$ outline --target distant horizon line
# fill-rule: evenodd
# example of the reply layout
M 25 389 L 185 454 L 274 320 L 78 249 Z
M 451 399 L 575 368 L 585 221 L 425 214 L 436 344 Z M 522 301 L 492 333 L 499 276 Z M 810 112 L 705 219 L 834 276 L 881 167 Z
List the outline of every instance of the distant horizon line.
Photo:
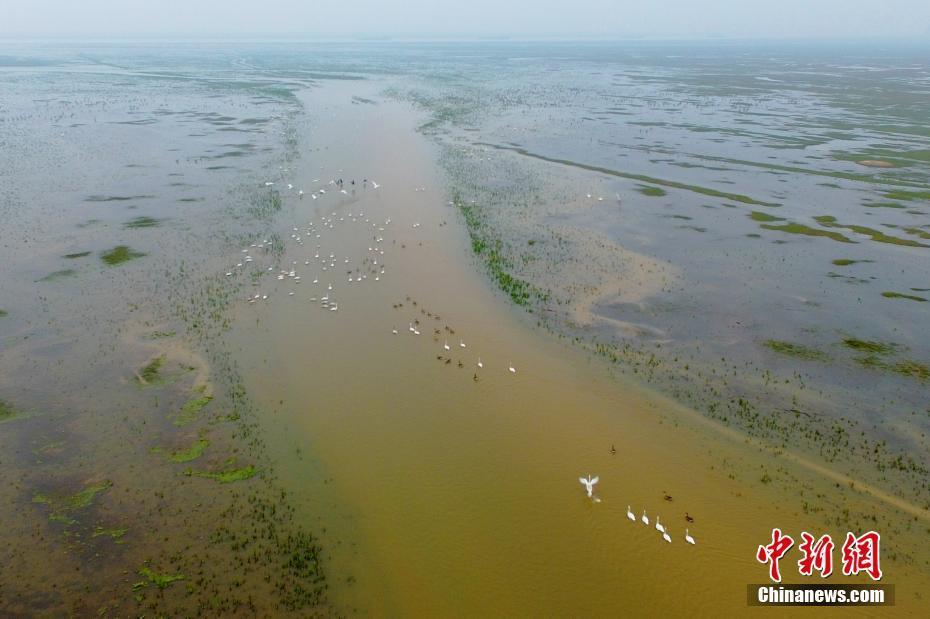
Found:
M 517 34 L 378 34 L 254 33 L 208 33 L 200 34 L 180 33 L 76 34 L 70 33 L 50 34 L 34 33 L 20 34 L 0 33 L 0 41 L 200 41 L 273 41 L 290 42 L 313 41 L 350 42 L 446 42 L 466 41 L 555 42 L 667 41 L 694 42 L 723 41 L 751 41 L 766 42 L 789 41 L 821 42 L 862 41 L 930 42 L 930 32 L 923 34 L 902 35 L 882 34 L 841 34 L 820 36 L 806 35 L 761 35 L 739 34 L 679 35 L 617 34 L 541 34 L 537 35 Z

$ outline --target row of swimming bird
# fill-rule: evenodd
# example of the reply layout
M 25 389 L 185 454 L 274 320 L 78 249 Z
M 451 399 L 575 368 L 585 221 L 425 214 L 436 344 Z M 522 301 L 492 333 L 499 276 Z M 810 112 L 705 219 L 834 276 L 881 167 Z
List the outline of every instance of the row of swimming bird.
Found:
M 587 496 L 595 502 L 599 503 L 600 499 L 594 495 L 594 487 L 599 481 L 599 475 L 592 478 L 589 474 L 587 477 L 579 477 L 579 482 L 586 488 Z M 662 538 L 668 543 L 672 543 L 672 539 L 666 527 L 660 523 L 659 517 L 657 516 L 654 525 L 655 529 L 662 534 Z M 629 504 L 627 507 L 627 518 L 635 523 L 637 519 Z M 639 520 L 647 526 L 651 523 L 644 508 L 642 514 Z M 694 546 L 696 543 L 694 539 L 690 534 L 686 527 L 685 542 Z
M 408 322 L 408 331 L 412 334 L 417 336 L 421 334 L 418 325 L 413 322 Z M 450 345 L 447 338 L 443 344 L 443 350 L 450 351 L 452 347 Z M 481 369 L 485 366 L 480 356 L 479 355 L 476 365 L 477 368 Z M 514 366 L 512 362 L 508 366 L 508 371 L 514 375 L 517 371 Z M 459 347 L 463 349 L 467 347 L 463 339 L 460 338 Z M 392 327 L 392 334 L 396 335 L 399 333 L 396 327 Z

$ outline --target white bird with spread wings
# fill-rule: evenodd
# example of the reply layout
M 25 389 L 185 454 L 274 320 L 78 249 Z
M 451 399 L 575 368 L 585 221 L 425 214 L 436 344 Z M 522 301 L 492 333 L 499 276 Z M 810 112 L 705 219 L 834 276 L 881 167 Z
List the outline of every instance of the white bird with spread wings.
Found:
M 587 478 L 579 477 L 579 482 L 585 486 L 587 492 L 587 496 L 595 502 L 600 502 L 600 499 L 594 496 L 593 492 L 594 486 L 598 483 L 599 479 L 598 475 L 592 478 L 589 474 Z

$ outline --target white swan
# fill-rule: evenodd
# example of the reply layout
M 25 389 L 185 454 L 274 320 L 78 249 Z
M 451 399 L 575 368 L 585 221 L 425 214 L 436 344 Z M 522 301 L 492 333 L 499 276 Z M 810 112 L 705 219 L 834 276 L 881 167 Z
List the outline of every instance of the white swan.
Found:
M 450 347 L 447 341 L 445 341 L 444 346 L 443 346 L 446 351 L 450 350 Z
M 655 522 L 655 529 L 661 533 L 665 533 L 666 531 L 665 527 L 661 524 L 660 523 L 659 518 L 657 515 Z
M 482 362 L 480 357 L 479 356 L 477 363 L 477 367 L 479 368 L 483 368 L 483 362 Z
M 512 364 L 513 363 L 511 363 L 508 368 L 511 373 L 516 373 L 516 370 Z
M 635 522 L 636 518 L 632 511 L 631 510 L 629 505 L 628 504 L 627 512 L 627 516 L 629 520 Z
M 686 527 L 686 530 L 685 541 L 690 544 L 695 545 L 696 543 L 694 539 L 689 533 L 688 529 Z
M 579 479 L 580 483 L 585 486 L 587 493 L 587 497 L 594 499 L 593 492 L 594 485 L 598 483 L 600 477 L 596 476 L 593 479 L 589 474 L 587 478 L 581 477 Z
M 669 531 L 665 531 L 662 536 L 665 541 L 671 544 L 672 540 L 668 532 Z
M 463 340 L 460 339 L 460 347 L 462 348 L 466 348 L 466 345 Z
M 649 519 L 646 514 L 645 510 L 644 508 L 641 520 L 643 524 L 648 525 L 649 523 Z

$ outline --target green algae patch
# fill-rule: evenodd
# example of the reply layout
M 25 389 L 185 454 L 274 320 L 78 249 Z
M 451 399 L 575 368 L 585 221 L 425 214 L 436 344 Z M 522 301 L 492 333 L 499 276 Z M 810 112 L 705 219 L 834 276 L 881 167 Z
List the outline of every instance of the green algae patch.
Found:
M 57 495 L 35 494 L 32 500 L 33 503 L 48 505 L 51 509 L 49 520 L 55 522 L 59 522 L 69 525 L 76 521 L 70 516 L 73 512 L 84 509 L 92 504 L 97 495 L 109 489 L 114 484 L 109 479 L 97 484 L 91 484 L 74 494 L 65 496 Z
M 914 295 L 892 291 L 886 291 L 881 293 L 883 297 L 887 298 L 900 299 L 905 299 L 920 302 L 925 302 L 928 300 L 926 298 Z
M 186 469 L 185 474 L 189 476 L 194 476 L 212 479 L 220 483 L 231 483 L 239 481 L 243 481 L 251 478 L 258 472 L 254 465 L 250 465 L 240 468 L 229 469 L 217 472 L 205 471 L 195 471 L 192 469 Z
M 883 342 L 866 340 L 862 340 L 852 337 L 843 339 L 844 345 L 854 350 L 871 354 L 885 355 L 893 353 L 897 348 L 897 344 L 888 342 Z
M 798 344 L 790 342 L 775 340 L 768 340 L 764 342 L 765 346 L 778 353 L 808 360 L 825 361 L 829 358 L 827 355 L 821 351 Z
M 212 400 L 214 396 L 205 394 L 206 386 L 201 386 L 195 390 L 202 395 L 189 399 L 175 416 L 173 423 L 177 426 L 184 426 L 194 421 L 197 417 L 202 409 L 206 407 Z
M 174 582 L 182 580 L 185 578 L 183 574 L 163 574 L 155 572 L 148 567 L 142 567 L 138 573 L 160 589 L 164 589 Z
M 161 225 L 161 221 L 162 220 L 146 216 L 139 216 L 123 224 L 125 228 L 135 229 L 157 227 Z
M 186 463 L 197 459 L 202 456 L 204 452 L 209 445 L 209 441 L 205 439 L 200 439 L 196 441 L 187 449 L 175 450 L 165 454 L 164 450 L 158 446 L 152 449 L 152 453 L 166 455 L 169 460 L 176 463 Z
M 666 191 L 658 187 L 650 186 L 640 186 L 636 188 L 641 194 L 652 197 L 659 197 L 667 195 Z
M 765 222 L 784 221 L 784 218 L 773 216 L 766 213 L 761 212 L 757 211 L 752 211 L 748 216 L 753 220 L 759 222 Z
M 128 532 L 128 528 L 104 528 L 100 526 L 96 526 L 92 534 L 92 538 L 103 537 L 109 537 L 115 540 L 119 540 Z
M 146 385 L 156 383 L 162 381 L 161 370 L 165 360 L 165 356 L 163 355 L 156 358 L 138 371 L 136 373 L 136 377 L 139 384 Z
M 930 379 L 930 367 L 924 364 L 911 360 L 906 360 L 894 364 L 888 367 L 893 371 L 904 375 L 913 377 L 923 381 Z
M 930 200 L 930 191 L 916 191 L 895 190 L 887 192 L 882 195 L 889 200 L 907 201 L 922 200 Z
M 859 234 L 870 236 L 873 241 L 884 243 L 906 246 L 917 247 L 930 247 L 930 246 L 910 239 L 906 239 L 892 236 L 878 230 L 864 226 L 838 223 L 835 217 L 827 215 L 813 217 L 820 224 L 826 227 L 847 229 Z
M 792 234 L 796 234 L 819 237 L 826 237 L 838 242 L 849 243 L 855 242 L 840 233 L 810 227 L 806 225 L 794 222 L 784 224 L 761 224 L 761 227 L 765 229 L 780 231 Z
M 134 259 L 144 257 L 145 253 L 136 251 L 125 245 L 121 245 L 101 254 L 101 258 L 108 266 L 115 266 Z
M 21 416 L 21 414 L 6 403 L 0 399 L 0 423 L 4 423 L 8 421 L 15 419 Z
M 62 270 L 56 271 L 35 281 L 40 282 L 52 282 L 60 280 L 66 278 L 75 276 L 78 273 L 73 269 L 66 269 Z
M 831 263 L 837 266 L 847 266 L 860 263 L 874 262 L 871 260 L 866 260 L 844 259 L 835 259 Z
M 84 252 L 79 252 L 67 254 L 62 257 L 69 259 L 77 259 L 89 256 L 92 253 L 89 251 L 82 251 Z

